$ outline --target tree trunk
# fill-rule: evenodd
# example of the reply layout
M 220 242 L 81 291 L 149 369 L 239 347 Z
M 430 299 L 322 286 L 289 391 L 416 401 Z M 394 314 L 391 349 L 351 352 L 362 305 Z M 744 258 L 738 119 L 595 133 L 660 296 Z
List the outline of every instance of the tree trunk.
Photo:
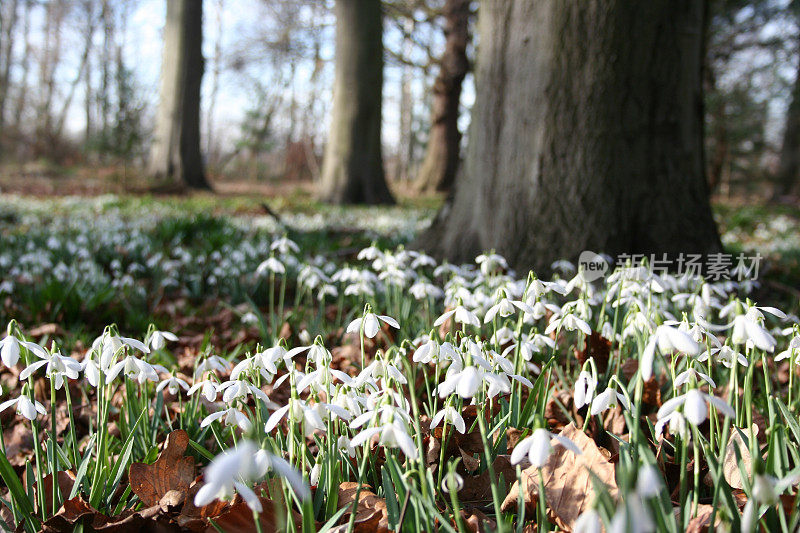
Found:
M 774 196 L 778 197 L 795 193 L 800 182 L 800 64 L 798 64 L 790 105 L 787 111 L 777 179 L 777 186 Z
M 447 0 L 444 7 L 446 44 L 439 71 L 433 87 L 433 101 L 430 134 L 426 154 L 415 185 L 420 192 L 448 191 L 453 185 L 460 161 L 461 134 L 458 128 L 459 108 L 463 81 L 469 69 L 469 63 L 466 53 L 469 37 L 470 0 Z
M 576 259 L 583 250 L 615 254 L 700 253 L 722 249 L 710 209 L 703 167 L 701 84 L 703 5 L 695 0 L 632 2 L 625 0 L 490 0 L 481 3 L 478 25 L 480 40 L 476 76 L 477 90 L 464 171 L 451 198 L 418 244 L 455 261 L 473 260 L 480 251 L 495 249 L 517 267 L 546 271 L 554 259 Z
M 10 84 L 10 71 L 13 58 L 13 40 L 15 28 L 17 20 L 18 0 L 13 0 L 6 5 L 8 9 L 7 14 L 0 15 L 0 34 L 2 37 L 0 40 L 0 131 L 1 133 L 6 123 L 6 114 Z
M 319 197 L 324 201 L 339 204 L 354 203 L 377 204 L 394 203 L 386 182 L 383 165 L 381 139 L 381 118 L 383 71 L 382 21 L 381 2 L 377 0 L 336 0 L 336 52 L 334 98 L 330 132 L 324 156 Z
M 200 149 L 200 92 L 204 63 L 202 55 L 202 2 L 194 0 L 168 0 L 166 23 L 164 33 L 164 45 L 159 108 L 156 120 L 155 137 L 151 151 L 150 172 L 155 178 L 191 188 L 206 189 L 211 188 L 205 176 Z

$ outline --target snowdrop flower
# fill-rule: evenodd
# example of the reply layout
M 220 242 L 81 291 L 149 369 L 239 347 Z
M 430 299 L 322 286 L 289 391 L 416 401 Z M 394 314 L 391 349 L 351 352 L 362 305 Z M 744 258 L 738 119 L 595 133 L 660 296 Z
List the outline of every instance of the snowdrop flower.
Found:
M 379 434 L 379 445 L 389 448 L 398 448 L 412 461 L 416 459 L 418 455 L 418 451 L 413 440 L 404 424 L 394 421 L 377 427 L 373 427 L 365 429 L 352 438 L 351 445 L 355 447 L 367 442 L 375 436 Z
M 741 529 L 742 533 L 748 533 L 754 530 L 755 523 L 759 517 L 757 513 L 760 505 L 775 505 L 779 500 L 780 495 L 788 488 L 800 482 L 800 475 L 796 474 L 779 479 L 765 474 L 755 474 L 752 481 L 752 493 L 743 510 L 741 525 Z
M 731 341 L 735 344 L 744 344 L 748 347 L 754 346 L 759 349 L 769 352 L 773 351 L 777 343 L 774 337 L 762 326 L 753 320 L 749 319 L 746 315 L 739 315 L 734 318 L 731 336 Z
M 272 256 L 267 259 L 258 265 L 256 272 L 256 276 L 262 276 L 266 273 L 279 274 L 285 274 L 286 270 L 285 266 L 278 259 Z
M 597 381 L 590 373 L 584 370 L 585 371 L 581 371 L 575 383 L 574 390 L 574 398 L 575 408 L 579 409 L 586 405 L 590 404 L 592 401 Z
M 441 487 L 445 493 L 456 492 L 460 491 L 464 485 L 464 480 L 456 471 L 450 471 L 443 476 Z
M 692 368 L 689 368 L 677 375 L 672 385 L 677 388 L 685 384 L 689 383 L 692 378 L 704 381 L 709 384 L 712 388 L 716 388 L 716 384 L 713 379 L 709 376 Z
M 252 424 L 245 414 L 233 407 L 212 413 L 201 421 L 200 427 L 203 428 L 218 420 L 223 419 L 226 426 L 231 427 L 236 426 L 240 428 L 242 432 L 247 433 L 252 429 Z
M 427 364 L 438 360 L 440 350 L 440 346 L 434 339 L 428 339 L 425 343 L 419 346 L 414 352 L 412 357 L 412 361 L 418 363 Z
M 591 415 L 595 416 L 603 412 L 612 407 L 616 407 L 618 405 L 622 405 L 626 410 L 630 410 L 630 404 L 626 396 L 615 390 L 614 385 L 616 381 L 613 375 L 612 380 L 606 390 L 595 397 L 591 403 Z
M 178 341 L 178 337 L 174 334 L 170 332 L 166 331 L 159 331 L 157 330 L 152 333 L 149 342 L 151 349 L 156 350 L 162 349 L 166 345 L 166 341 Z
M 156 392 L 162 392 L 166 387 L 170 394 L 174 395 L 178 394 L 180 389 L 187 391 L 189 390 L 189 386 L 187 382 L 173 375 L 159 383 L 156 388 Z
M 790 341 L 787 349 L 781 352 L 775 356 L 774 361 L 777 362 L 784 360 L 797 355 L 800 350 L 800 336 L 794 336 Z M 800 360 L 795 361 L 800 365 Z M 791 333 L 792 329 L 789 333 Z
M 583 512 L 577 519 L 573 525 L 573 533 L 602 533 L 603 529 L 601 518 L 598 512 L 594 509 L 590 508 Z
M 560 435 L 554 434 L 543 428 L 536 428 L 532 435 L 519 442 L 512 452 L 510 459 L 511 463 L 515 465 L 518 464 L 527 456 L 532 466 L 539 468 L 545 465 L 552 450 L 552 441 L 566 448 L 577 455 L 582 453 L 575 443 L 569 439 Z
M 409 293 L 416 299 L 421 300 L 429 298 L 439 299 L 443 297 L 444 293 L 441 289 L 424 279 L 416 281 L 409 289 Z
M 252 312 L 248 312 L 242 315 L 240 320 L 243 324 L 250 325 L 259 324 L 259 318 Z
M 230 380 L 218 386 L 216 392 L 223 392 L 223 401 L 228 404 L 232 403 L 235 400 L 239 400 L 246 401 L 247 397 L 251 395 L 256 398 L 263 401 L 269 408 L 275 405 L 262 390 L 248 382 L 243 380 Z
M 196 368 L 194 374 L 196 376 L 200 376 L 209 371 L 215 371 L 223 373 L 227 372 L 230 367 L 230 362 L 223 358 L 215 355 L 211 355 L 199 363 Z
M 194 499 L 194 506 L 202 507 L 218 499 L 230 499 L 235 493 L 239 493 L 253 512 L 259 513 L 263 511 L 260 499 L 249 486 L 254 481 L 262 477 L 268 469 L 272 469 L 287 480 L 298 495 L 305 499 L 310 496 L 310 491 L 303 481 L 301 475 L 283 460 L 257 448 L 254 443 L 246 440 L 239 443 L 236 448 L 224 452 L 216 457 L 209 465 L 204 474 L 204 484 L 198 491 Z
M 648 464 L 639 468 L 636 486 L 636 492 L 643 498 L 649 498 L 658 496 L 663 488 L 663 480 L 660 472 L 656 466 Z
M 14 335 L 8 335 L 0 341 L 0 357 L 3 363 L 7 367 L 12 367 L 17 364 L 20 358 L 20 349 L 21 343 Z
M 448 376 L 437 388 L 440 397 L 445 398 L 455 391 L 460 396 L 465 399 L 474 397 L 480 388 L 483 382 L 485 372 L 482 368 L 475 366 L 469 366 L 458 372 L 455 372 Z
M 155 382 L 158 381 L 157 369 L 167 371 L 163 367 L 152 365 L 141 359 L 129 355 L 106 371 L 106 383 L 111 383 L 121 372 L 129 379 L 137 381 L 141 385 L 147 380 Z
M 586 335 L 591 335 L 592 329 L 586 321 L 571 313 L 561 315 L 555 314 L 552 316 L 549 324 L 545 331 L 545 335 L 549 335 L 558 329 L 564 329 L 568 331 L 572 331 L 579 330 Z
M 481 327 L 481 323 L 477 316 L 462 305 L 458 304 L 455 308 L 444 312 L 434 323 L 434 327 L 438 327 L 445 323 L 450 317 L 454 317 L 454 321 L 457 323 L 474 325 L 472 326 L 479 328 Z
M 683 406 L 682 412 L 687 421 L 697 427 L 701 424 L 708 418 L 708 406 L 712 405 L 720 412 L 727 417 L 734 418 L 736 414 L 731 407 L 724 400 L 702 392 L 697 389 L 693 389 L 682 395 L 673 398 L 667 401 L 662 405 L 657 414 L 658 421 L 656 425 L 656 433 L 660 435 L 660 428 L 663 428 L 663 420 L 675 411 L 681 406 Z
M 196 392 L 200 391 L 202 396 L 209 402 L 215 402 L 218 393 L 216 383 L 211 380 L 203 380 L 197 382 L 189 388 L 187 392 L 190 396 L 195 394 Z
M 609 529 L 609 533 L 651 533 L 657 531 L 652 518 L 640 495 L 633 493 L 621 501 L 611 522 Z
M 499 273 L 508 269 L 508 264 L 505 258 L 495 253 L 491 253 L 487 254 L 481 254 L 474 260 L 480 267 L 481 273 L 485 276 L 489 276 L 494 273 Z
M 306 401 L 292 398 L 287 405 L 280 408 L 274 411 L 265 424 L 265 431 L 268 433 L 272 431 L 284 417 L 288 416 L 291 421 L 302 425 L 303 432 L 306 437 L 310 436 L 316 431 L 326 431 L 326 427 L 322 417 L 318 409 L 313 406 L 308 405 Z
M 701 347 L 691 336 L 677 328 L 669 325 L 662 325 L 657 327 L 655 332 L 650 339 L 643 352 L 641 358 L 641 374 L 643 379 L 647 381 L 653 376 L 653 367 L 656 347 L 661 353 L 665 353 L 677 351 L 692 356 L 700 355 Z
M 507 297 L 503 297 L 499 302 L 491 307 L 487 312 L 484 319 L 485 324 L 491 323 L 495 318 L 496 316 L 505 317 L 511 316 L 513 314 L 518 310 L 528 314 L 533 314 L 534 310 L 531 306 L 521 301 L 508 299 Z
M 81 363 L 69 357 L 64 356 L 57 352 L 52 354 L 45 353 L 41 354 L 34 352 L 34 354 L 41 359 L 32 363 L 21 372 L 19 378 L 22 381 L 26 380 L 38 369 L 46 365 L 45 375 L 54 381 L 54 385 L 57 390 L 60 390 L 64 383 L 64 378 L 73 379 L 77 379 L 82 367 Z
M 274 251 L 278 251 L 280 254 L 285 255 L 289 254 L 290 252 L 294 253 L 298 253 L 300 250 L 299 246 L 293 241 L 285 236 L 277 239 L 270 245 L 270 250 Z
M 464 434 L 466 430 L 465 422 L 461 414 L 452 406 L 448 406 L 435 414 L 431 420 L 430 429 L 432 430 L 437 427 L 442 420 L 445 420 L 453 425 L 459 433 Z
M 47 413 L 43 405 L 39 402 L 35 400 L 32 401 L 24 392 L 19 397 L 3 402 L 0 406 L 0 412 L 4 411 L 10 407 L 16 406 L 16 413 L 33 422 L 37 418 L 37 414 L 46 415 Z
M 376 315 L 371 312 L 367 312 L 362 318 L 358 318 L 350 322 L 346 330 L 347 333 L 360 333 L 363 324 L 364 334 L 369 338 L 374 338 L 380 329 L 380 324 L 379 320 L 396 329 L 400 328 L 399 324 L 394 318 L 384 315 Z

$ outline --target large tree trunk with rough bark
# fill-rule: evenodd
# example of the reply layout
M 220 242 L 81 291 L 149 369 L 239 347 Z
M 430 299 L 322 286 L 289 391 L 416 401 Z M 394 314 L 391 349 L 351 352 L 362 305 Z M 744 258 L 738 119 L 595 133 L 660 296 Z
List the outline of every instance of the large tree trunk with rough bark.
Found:
M 796 193 L 800 184 L 800 65 L 798 65 L 791 101 L 786 116 L 784 135 L 780 155 L 780 160 L 777 179 L 777 187 L 775 191 L 775 197 Z
M 202 189 L 210 188 L 205 176 L 200 149 L 200 91 L 204 65 L 202 53 L 202 2 L 195 0 L 168 0 L 166 23 L 164 33 L 164 46 L 159 107 L 157 117 L 153 144 L 150 157 L 150 172 L 156 179 L 168 181 L 176 185 Z
M 477 91 L 464 170 L 454 193 L 419 244 L 452 260 L 472 260 L 478 252 L 494 248 L 516 266 L 546 270 L 555 258 L 576 259 L 584 249 L 613 254 L 703 252 L 721 248 L 710 208 L 703 167 L 701 83 L 703 4 L 694 0 L 651 0 L 643 3 L 626 0 L 488 0 L 481 3 L 478 26 Z
M 340 204 L 358 203 L 371 204 L 392 203 L 393 199 L 386 183 L 382 158 L 381 135 L 381 118 L 383 71 L 382 19 L 381 2 L 377 0 L 336 0 L 335 9 L 337 23 L 334 98 L 330 131 L 324 155 L 319 195 L 323 201 Z
M 440 63 L 440 69 L 433 87 L 433 100 L 430 132 L 426 153 L 416 181 L 416 188 L 421 192 L 449 191 L 455 179 L 460 160 L 461 133 L 458 128 L 459 107 L 463 81 L 469 69 L 469 63 L 466 53 L 466 49 L 469 42 L 469 25 L 471 0 L 447 0 L 444 9 L 446 45 Z

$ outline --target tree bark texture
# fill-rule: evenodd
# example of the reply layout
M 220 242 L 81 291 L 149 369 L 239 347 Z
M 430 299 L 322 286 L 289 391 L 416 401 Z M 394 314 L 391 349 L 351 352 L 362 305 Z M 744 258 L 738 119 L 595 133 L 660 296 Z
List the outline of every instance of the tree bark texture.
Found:
M 477 91 L 464 170 L 455 192 L 417 244 L 453 261 L 472 261 L 479 252 L 493 249 L 507 257 L 514 266 L 545 271 L 554 259 L 576 259 L 583 250 L 610 253 L 666 253 L 718 251 L 721 246 L 710 208 L 703 164 L 701 83 L 703 3 L 692 0 L 652 0 L 644 3 L 625 0 L 488 0 L 481 3 L 478 25 L 480 39 L 476 75 Z
M 460 98 L 464 79 L 469 70 L 469 63 L 466 52 L 469 41 L 469 25 L 471 0 L 447 0 L 444 7 L 445 31 L 445 50 L 441 58 L 439 72 L 434 83 L 430 134 L 425 156 L 416 183 L 417 189 L 422 192 L 442 192 L 450 190 L 455 179 L 460 160 L 460 146 L 462 136 L 458 128 Z
M 200 93 L 204 64 L 202 53 L 202 2 L 194 0 L 168 0 L 166 22 L 164 34 L 164 47 L 159 106 L 150 160 L 150 172 L 155 178 L 172 182 L 177 185 L 200 189 L 210 189 L 204 170 L 200 149 Z
M 380 0 L 336 0 L 336 48 L 334 98 L 329 138 L 324 153 L 319 195 L 323 201 L 338 204 L 379 204 L 394 203 L 386 182 L 382 157 L 381 134 L 381 117 L 383 76 L 382 13 Z

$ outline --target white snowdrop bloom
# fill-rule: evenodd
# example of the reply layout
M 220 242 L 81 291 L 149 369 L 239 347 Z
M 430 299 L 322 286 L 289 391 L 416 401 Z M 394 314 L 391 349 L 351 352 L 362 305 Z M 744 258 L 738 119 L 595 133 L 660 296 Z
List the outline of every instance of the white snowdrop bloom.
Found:
M 409 287 L 409 292 L 415 299 L 420 300 L 428 298 L 440 299 L 444 296 L 444 292 L 438 287 L 428 281 L 428 280 L 422 279 L 417 281 Z
M 0 358 L 6 367 L 13 367 L 19 361 L 21 352 L 20 348 L 22 343 L 13 335 L 8 335 L 0 341 Z
M 332 359 L 332 355 L 325 347 L 317 343 L 296 347 L 286 352 L 283 357 L 284 362 L 288 364 L 296 356 L 307 351 L 307 359 L 308 361 L 317 365 L 326 365 L 330 363 Z
M 462 477 L 457 472 L 453 471 L 448 471 L 443 477 L 441 485 L 442 489 L 445 493 L 456 492 L 460 491 L 464 485 L 464 481 Z
M 223 358 L 215 355 L 211 355 L 200 362 L 197 366 L 194 373 L 195 376 L 200 376 L 209 371 L 214 371 L 222 373 L 227 372 L 230 367 L 230 362 Z
M 384 315 L 377 315 L 371 312 L 367 312 L 364 317 L 353 320 L 347 327 L 346 332 L 358 334 L 361 330 L 363 325 L 364 334 L 369 338 L 374 338 L 380 330 L 380 321 L 381 321 L 396 329 L 400 328 L 399 324 L 394 318 Z
M 258 265 L 256 272 L 256 276 L 263 276 L 267 274 L 278 274 L 280 275 L 285 274 L 286 270 L 285 266 L 283 263 L 273 256 L 272 256 L 267 259 Z
M 558 329 L 563 329 L 569 331 L 579 330 L 586 335 L 591 335 L 592 330 L 588 323 L 574 314 L 569 313 L 561 315 L 554 314 L 551 319 L 545 331 L 545 335 L 549 335 Z
M 23 393 L 23 394 L 16 398 L 3 402 L 0 406 L 0 412 L 4 411 L 10 407 L 15 406 L 16 413 L 31 421 L 35 420 L 37 417 L 37 413 L 46 416 L 47 412 L 42 404 L 35 400 L 31 401 L 29 397 Z
M 527 456 L 532 466 L 539 468 L 545 465 L 552 450 L 553 440 L 557 445 L 561 445 L 577 455 L 582 453 L 575 443 L 569 439 L 560 435 L 554 434 L 543 428 L 536 428 L 531 436 L 527 437 L 518 443 L 512 452 L 510 459 L 511 463 L 515 465 L 520 463 Z
M 326 426 L 319 410 L 305 401 L 291 398 L 287 405 L 280 408 L 274 411 L 265 424 L 265 431 L 268 433 L 274 429 L 283 418 L 287 417 L 291 421 L 301 425 L 304 435 L 307 437 L 311 436 L 315 431 L 326 431 Z
M 656 529 L 653 520 L 648 509 L 638 494 L 634 493 L 621 501 L 618 506 L 607 533 L 653 533 Z
M 29 365 L 21 372 L 19 377 L 20 381 L 27 380 L 35 371 L 46 365 L 45 373 L 48 378 L 53 380 L 55 388 L 59 390 L 62 388 L 65 378 L 72 379 L 77 379 L 82 369 L 82 364 L 71 358 L 58 353 L 46 354 L 42 355 L 34 352 L 41 360 L 33 362 Z
M 749 364 L 747 357 L 726 345 L 718 348 L 714 348 L 701 354 L 697 359 L 700 362 L 708 361 L 709 353 L 714 356 L 716 360 L 723 364 L 726 368 L 732 368 L 737 364 L 746 368 Z
M 487 254 L 482 254 L 476 257 L 475 261 L 480 267 L 481 273 L 485 276 L 489 276 L 494 273 L 498 273 L 508 269 L 508 264 L 505 258 L 498 254 L 494 253 L 489 253 Z
M 597 383 L 596 379 L 588 372 L 584 370 L 585 371 L 581 371 L 575 383 L 573 396 L 576 409 L 580 409 L 585 405 L 589 405 L 592 401 Z
M 662 353 L 679 352 L 691 356 L 696 356 L 700 354 L 702 346 L 686 333 L 675 327 L 667 325 L 662 325 L 657 327 L 647 344 L 641 356 L 641 371 L 642 377 L 646 382 L 653 376 L 653 367 L 656 348 Z
M 269 408 L 277 407 L 269 398 L 266 393 L 254 385 L 244 380 L 231 380 L 221 384 L 217 388 L 217 392 L 223 392 L 222 398 L 225 403 L 230 404 L 237 400 L 246 401 L 247 397 L 251 395 L 256 398 L 263 401 Z
M 223 419 L 226 426 L 230 427 L 237 426 L 245 433 L 249 432 L 252 428 L 252 424 L 246 415 L 234 407 L 230 407 L 216 412 L 209 415 L 201 421 L 200 427 L 203 428 L 218 420 Z
M 187 382 L 182 379 L 177 377 L 173 375 L 159 383 L 156 388 L 156 392 L 161 392 L 166 388 L 170 394 L 177 395 L 182 388 L 185 391 L 189 391 L 189 386 Z
M 255 355 L 261 359 L 261 365 L 269 372 L 276 375 L 278 371 L 277 367 L 277 363 L 283 360 L 288 352 L 282 345 L 277 345 L 261 352 Z
M 363 430 L 352 438 L 351 442 L 351 446 L 356 447 L 371 440 L 374 436 L 379 435 L 378 444 L 388 448 L 398 448 L 411 460 L 415 460 L 419 454 L 413 439 L 409 434 L 408 430 L 405 425 L 397 421 L 393 421 L 377 427 L 371 427 Z
M 449 311 L 445 311 L 434 323 L 434 327 L 439 327 L 453 316 L 455 323 L 468 324 L 478 328 L 481 328 L 481 323 L 478 317 L 472 312 L 462 305 L 458 305 Z
M 338 450 L 345 452 L 350 458 L 354 458 L 356 453 L 355 447 L 353 447 L 350 440 L 347 436 L 343 435 L 338 437 L 336 446 Z
M 193 395 L 199 391 L 204 398 L 209 402 L 215 402 L 217 395 L 217 384 L 212 380 L 203 380 L 195 383 L 189 388 L 187 392 L 190 396 Z
M 448 375 L 442 383 L 438 385 L 437 390 L 440 397 L 444 398 L 455 392 L 464 399 L 473 398 L 482 385 L 485 372 L 482 368 L 475 366 L 468 366 L 462 370 Z
M 100 364 L 101 368 L 110 368 L 111 362 L 123 348 L 128 347 L 146 354 L 150 353 L 150 349 L 143 343 L 137 339 L 104 333 L 93 341 L 92 346 L 92 350 L 100 354 L 101 363 Z
M 534 310 L 531 306 L 524 302 L 503 297 L 500 301 L 491 307 L 487 312 L 484 319 L 485 324 L 491 323 L 494 320 L 496 316 L 505 317 L 511 316 L 518 310 L 524 313 L 533 314 Z
M 741 529 L 742 533 L 749 533 L 753 531 L 757 520 L 759 517 L 757 513 L 761 505 L 767 505 L 771 506 L 778 503 L 780 495 L 786 490 L 792 486 L 800 483 L 800 474 L 790 475 L 781 479 L 768 475 L 755 473 L 753 477 L 752 482 L 752 493 L 743 510 L 741 524 Z
M 149 340 L 150 348 L 154 350 L 158 350 L 162 349 L 166 345 L 166 341 L 171 341 L 173 342 L 178 341 L 178 337 L 174 334 L 170 332 L 166 331 L 161 331 L 156 330 L 152 334 Z
M 744 344 L 747 346 L 753 346 L 759 349 L 769 352 L 773 351 L 777 343 L 775 339 L 763 326 L 743 315 L 739 315 L 734 318 L 731 336 L 731 341 L 735 344 Z
M 194 499 L 195 506 L 202 507 L 218 499 L 227 500 L 239 493 L 252 511 L 259 513 L 263 511 L 260 499 L 250 487 L 253 482 L 263 477 L 267 470 L 273 470 L 286 480 L 302 500 L 310 497 L 310 490 L 303 481 L 301 475 L 284 460 L 270 454 L 264 450 L 259 450 L 255 444 L 244 439 L 235 448 L 227 450 L 215 458 L 204 471 L 204 484 L 198 491 Z
M 279 238 L 272 242 L 270 246 L 270 250 L 275 251 L 283 255 L 286 255 L 290 253 L 297 253 L 300 251 L 300 247 L 292 240 L 285 236 Z
M 590 508 L 583 512 L 577 519 L 573 525 L 573 533 L 602 533 L 603 527 L 601 518 L 598 512 L 594 509 Z
M 352 386 L 359 388 L 363 387 L 366 382 L 375 382 L 379 380 L 389 378 L 402 385 L 407 383 L 407 379 L 399 369 L 392 363 L 380 359 L 376 359 L 362 370 L 356 378 L 352 380 Z M 348 379 L 345 383 L 349 382 L 349 375 Z
M 432 417 L 430 427 L 431 430 L 437 427 L 442 420 L 444 420 L 452 424 L 460 434 L 464 434 L 466 430 L 465 422 L 461 414 L 453 406 L 448 406 L 438 412 Z
M 735 413 L 730 405 L 723 400 L 714 396 L 704 393 L 696 389 L 691 389 L 687 393 L 673 398 L 667 401 L 662 405 L 657 414 L 658 422 L 656 427 L 663 427 L 662 420 L 675 411 L 681 406 L 683 406 L 682 412 L 687 421 L 696 426 L 701 424 L 708 418 L 708 406 L 712 405 L 723 415 L 731 418 L 735 418 Z
M 440 346 L 434 339 L 429 339 L 415 350 L 412 358 L 413 362 L 425 364 L 433 362 L 437 362 L 440 350 Z
M 129 355 L 108 369 L 105 373 L 105 379 L 106 383 L 110 383 L 115 380 L 120 373 L 129 379 L 134 380 L 141 384 L 148 380 L 155 382 L 159 381 L 158 377 L 157 368 L 165 370 L 162 366 L 152 365 L 141 359 Z
M 590 412 L 593 417 L 613 407 L 620 405 L 626 410 L 630 410 L 630 405 L 627 398 L 622 394 L 614 389 L 613 385 L 610 384 L 606 390 L 599 394 L 592 400 Z
M 358 260 L 367 261 L 375 261 L 376 259 L 383 258 L 384 254 L 375 244 L 363 249 L 358 253 L 357 258 Z
M 636 486 L 636 493 L 643 498 L 649 498 L 658 496 L 664 487 L 663 480 L 661 473 L 656 466 L 648 464 L 639 468 Z
M 716 384 L 713 379 L 709 376 L 692 368 L 690 368 L 677 375 L 673 383 L 673 387 L 677 388 L 685 384 L 689 383 L 692 378 L 704 381 L 709 384 L 712 388 L 716 388 Z
M 259 319 L 257 315 L 252 312 L 247 312 L 241 316 L 240 320 L 243 324 L 250 325 L 254 325 L 259 323 Z
M 231 380 L 237 380 L 249 375 L 259 374 L 268 382 L 272 381 L 273 375 L 278 371 L 273 372 L 266 367 L 264 358 L 259 354 L 247 356 L 241 361 L 235 365 L 231 371 L 230 376 Z

